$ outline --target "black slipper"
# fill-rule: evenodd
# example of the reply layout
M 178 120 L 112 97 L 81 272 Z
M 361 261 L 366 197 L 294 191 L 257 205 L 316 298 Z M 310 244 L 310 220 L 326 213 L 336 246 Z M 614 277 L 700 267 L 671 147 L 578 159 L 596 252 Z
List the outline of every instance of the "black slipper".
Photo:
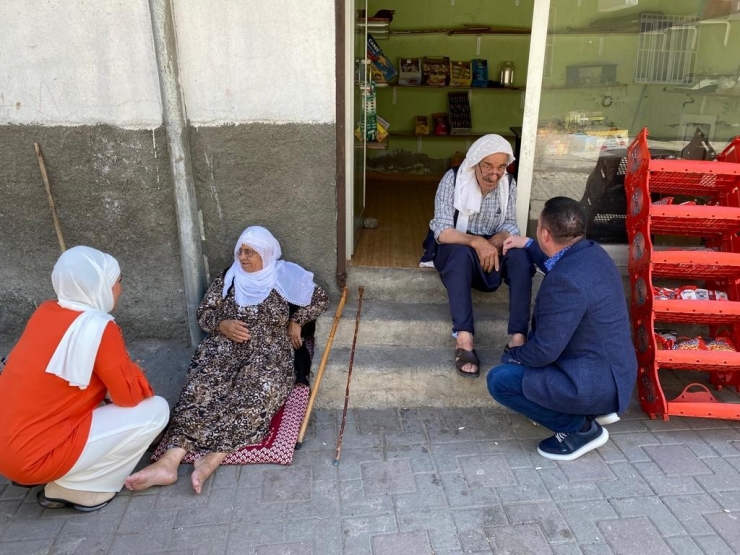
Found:
M 84 512 L 87 513 L 96 511 L 108 505 L 113 498 L 110 499 L 102 503 L 92 506 L 88 506 L 82 505 L 61 499 L 47 498 L 45 495 L 43 489 L 37 493 L 37 501 L 40 506 L 46 509 L 60 509 L 68 507 L 80 512 Z
M 455 365 L 457 373 L 461 376 L 468 378 L 478 378 L 480 375 L 480 361 L 475 350 L 466 350 L 458 347 L 455 351 Z M 466 372 L 461 369 L 467 364 L 474 364 L 477 368 L 475 372 Z

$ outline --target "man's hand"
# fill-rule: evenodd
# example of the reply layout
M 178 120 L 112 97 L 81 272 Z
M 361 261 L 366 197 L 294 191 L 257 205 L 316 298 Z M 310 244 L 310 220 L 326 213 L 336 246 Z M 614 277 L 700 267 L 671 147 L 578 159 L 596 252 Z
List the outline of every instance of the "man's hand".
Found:
M 526 244 L 529 240 L 529 238 L 525 236 L 509 236 L 503 243 L 503 254 L 505 255 L 510 249 L 519 248 L 524 248 Z
M 489 243 L 495 247 L 501 254 L 502 252 L 504 243 L 506 239 L 510 237 L 509 233 L 505 231 L 498 233 L 494 235 L 489 239 Z
M 500 264 L 499 259 L 499 251 L 490 242 L 483 237 L 476 237 L 471 246 L 475 251 L 479 259 L 482 269 L 487 273 L 493 270 L 499 271 Z

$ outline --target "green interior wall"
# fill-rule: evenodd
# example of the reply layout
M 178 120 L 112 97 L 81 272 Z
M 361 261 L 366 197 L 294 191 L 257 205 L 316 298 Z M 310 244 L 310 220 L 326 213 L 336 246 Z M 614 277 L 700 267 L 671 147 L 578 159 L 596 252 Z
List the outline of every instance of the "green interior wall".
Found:
M 529 36 L 481 35 L 480 54 L 476 54 L 477 35 L 459 35 L 431 34 L 429 35 L 395 36 L 378 42 L 385 54 L 397 67 L 399 57 L 447 56 L 452 60 L 470 60 L 478 57 L 488 60 L 489 79 L 497 80 L 503 61 L 512 61 L 515 67 L 514 86 L 525 86 L 529 51 Z M 517 7 L 514 2 L 493 2 L 489 0 L 458 0 L 453 7 L 450 1 L 428 0 L 400 0 L 396 1 L 373 1 L 368 3 L 368 14 L 372 16 L 379 9 L 395 9 L 391 29 L 420 29 L 461 27 L 466 24 L 485 25 L 501 25 L 529 28 L 532 20 L 533 0 L 522 0 Z M 393 104 L 393 87 L 377 88 L 377 113 L 390 122 L 392 131 L 413 131 L 415 116 L 447 111 L 447 93 L 463 89 L 395 87 L 396 103 Z M 510 126 L 521 126 L 523 114 L 523 91 L 494 89 L 473 89 L 471 100 L 473 132 L 482 134 L 489 132 L 511 135 Z M 448 159 L 457 151 L 465 152 L 474 139 L 463 137 L 422 138 L 420 143 L 415 137 L 389 137 L 389 150 L 419 153 L 436 160 Z M 388 156 L 387 151 L 369 151 L 368 158 Z
M 551 4 L 552 64 L 549 75 L 544 78 L 539 120 L 564 119 L 569 111 L 600 111 L 616 125 L 634 135 L 644 126 L 649 127 L 652 138 L 677 139 L 681 113 L 716 115 L 715 141 L 720 145 L 738 134 L 738 98 L 698 93 L 669 92 L 672 87 L 634 82 L 634 70 L 638 43 L 636 34 L 623 34 L 595 31 L 589 34 L 569 33 L 570 29 L 583 29 L 594 25 L 597 20 L 638 18 L 641 12 L 661 12 L 672 15 L 701 16 L 705 0 L 640 0 L 639 6 L 615 12 L 597 12 L 597 0 L 584 0 L 579 7 L 575 0 L 553 0 Z M 451 28 L 466 24 L 505 25 L 530 28 L 534 0 L 522 0 L 517 7 L 513 1 L 459 0 L 454 3 L 437 0 L 373 0 L 368 3 L 369 16 L 381 9 L 395 9 L 391 29 Z M 476 55 L 476 36 L 434 35 L 397 36 L 378 42 L 386 55 L 397 65 L 399 57 L 447 56 L 452 60 L 467 60 L 478 57 L 489 60 L 489 78 L 496 81 L 501 62 L 509 60 L 515 63 L 515 86 L 525 86 L 529 51 L 529 36 L 482 36 L 480 55 Z M 413 88 L 396 87 L 396 101 L 393 105 L 393 87 L 377 89 L 377 112 L 390 122 L 392 131 L 413 131 L 414 116 L 446 110 L 447 89 Z M 521 125 L 523 114 L 523 91 L 473 89 L 471 107 L 474 132 L 510 134 L 509 127 Z M 696 72 L 734 74 L 740 61 L 740 19 L 731 21 L 728 45 L 724 45 L 725 25 L 700 25 Z M 398 157 L 399 152 L 417 153 L 435 160 L 448 159 L 457 150 L 464 152 L 474 139 L 464 138 L 416 138 L 390 137 L 389 151 L 369 151 L 368 158 Z M 622 85 L 579 89 L 565 88 L 566 65 L 617 63 L 617 81 Z M 601 105 L 607 95 L 613 100 L 610 107 Z

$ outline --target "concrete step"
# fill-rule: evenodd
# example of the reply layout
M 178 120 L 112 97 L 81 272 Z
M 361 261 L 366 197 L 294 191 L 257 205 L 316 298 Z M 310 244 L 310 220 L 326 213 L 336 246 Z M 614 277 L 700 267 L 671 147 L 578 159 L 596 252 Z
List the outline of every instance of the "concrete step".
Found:
M 476 349 L 482 363 L 480 378 L 470 379 L 458 376 L 454 368 L 454 342 L 451 338 L 436 347 L 358 346 L 355 351 L 350 389 L 349 407 L 364 408 L 461 407 L 498 407 L 487 392 L 485 374 L 489 368 L 499 363 L 502 350 L 494 348 Z M 325 368 L 316 401 L 316 406 L 322 408 L 339 408 L 343 406 L 349 366 L 350 348 L 338 347 L 332 349 L 328 362 Z M 322 356 L 322 349 L 317 349 L 315 361 L 313 382 L 316 382 L 316 371 Z
M 358 286 L 364 286 L 364 299 L 368 299 L 412 303 L 447 303 L 447 295 L 438 273 L 435 269 L 407 268 L 390 268 L 356 267 L 352 266 L 348 273 L 347 285 L 350 299 L 356 299 L 358 294 Z M 487 303 L 508 303 L 508 287 L 504 285 L 495 292 L 484 293 L 473 291 L 474 304 Z M 542 277 L 538 272 L 534 278 L 533 291 L 535 295 Z
M 435 346 L 451 337 L 451 321 L 448 303 L 404 303 L 371 299 L 367 300 L 363 299 L 362 310 L 357 338 L 357 345 L 414 346 L 420 347 Z M 483 303 L 474 307 L 476 327 L 476 344 L 482 347 L 503 345 L 507 337 L 508 304 L 496 303 Z M 338 347 L 350 347 L 354 336 L 357 308 L 357 301 L 353 299 L 346 303 L 334 340 L 334 345 Z M 336 311 L 336 307 L 320 317 L 317 323 L 317 339 L 325 342 L 328 338 Z

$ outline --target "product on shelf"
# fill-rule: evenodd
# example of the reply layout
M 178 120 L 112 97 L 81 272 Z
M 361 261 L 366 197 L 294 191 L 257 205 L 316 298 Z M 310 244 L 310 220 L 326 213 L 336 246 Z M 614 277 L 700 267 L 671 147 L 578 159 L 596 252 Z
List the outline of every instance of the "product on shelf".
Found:
M 450 87 L 467 87 L 471 86 L 472 80 L 472 65 L 470 61 L 450 61 Z
M 372 35 L 368 33 L 367 46 L 367 54 L 369 59 L 372 63 L 371 68 L 375 76 L 381 77 L 375 81 L 382 84 L 387 84 L 397 75 L 397 71 L 388 58 L 383 54 L 382 50 Z
M 421 58 L 399 58 L 399 67 L 400 69 L 398 83 L 399 85 L 414 86 L 421 85 L 422 79 L 422 75 Z
M 433 135 L 449 135 L 449 124 L 447 118 L 447 113 L 444 112 L 432 113 L 432 119 Z
M 376 142 L 378 137 L 376 102 L 376 96 L 375 85 L 371 81 L 369 90 L 365 96 L 365 115 L 358 123 L 355 134 L 359 142 L 363 142 L 363 136 L 366 142 Z
M 429 120 L 427 116 L 415 116 L 415 135 L 419 136 L 428 135 L 430 134 Z
M 488 87 L 488 62 L 484 59 L 471 59 L 472 75 L 472 87 Z
M 709 290 L 692 285 L 675 288 L 659 287 L 654 286 L 653 289 L 654 298 L 658 300 L 699 300 L 728 301 L 728 295 L 725 291 Z
M 436 86 L 438 87 L 447 86 L 449 81 L 449 57 L 424 57 L 422 65 L 422 74 L 423 84 L 426 86 Z
M 467 92 L 452 92 L 448 94 L 448 108 L 450 127 L 450 134 L 454 135 L 459 134 L 465 134 L 470 133 L 472 126 L 470 106 Z

